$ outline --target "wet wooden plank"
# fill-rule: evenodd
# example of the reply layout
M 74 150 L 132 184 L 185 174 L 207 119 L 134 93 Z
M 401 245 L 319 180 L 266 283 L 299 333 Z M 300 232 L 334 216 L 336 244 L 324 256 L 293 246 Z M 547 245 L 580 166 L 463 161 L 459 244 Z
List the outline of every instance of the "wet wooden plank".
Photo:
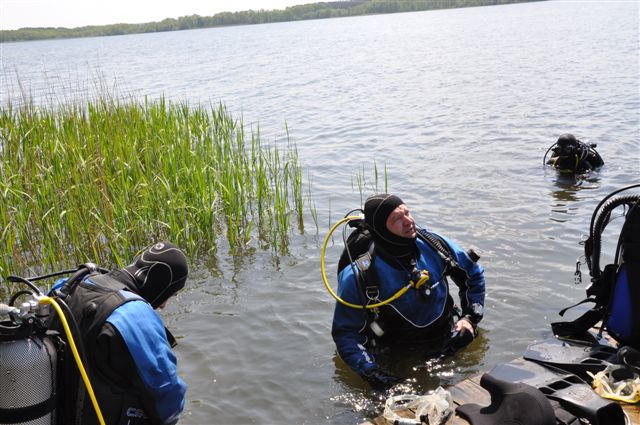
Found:
M 468 425 L 468 422 L 455 414 L 455 407 L 469 403 L 475 403 L 482 406 L 489 405 L 491 401 L 489 393 L 483 388 L 479 384 L 482 373 L 471 378 L 462 381 L 447 390 L 451 393 L 454 404 L 454 413 L 445 424 L 450 425 Z
M 471 379 L 466 379 L 454 386 L 447 389 L 452 395 L 453 403 L 457 406 L 469 403 L 476 403 L 482 405 L 486 405 L 490 404 L 490 396 L 488 392 L 479 385 L 480 374 L 478 376 Z
M 637 404 L 629 405 L 623 405 L 623 408 L 629 417 L 631 425 L 632 424 L 640 424 L 640 404 L 636 403 Z

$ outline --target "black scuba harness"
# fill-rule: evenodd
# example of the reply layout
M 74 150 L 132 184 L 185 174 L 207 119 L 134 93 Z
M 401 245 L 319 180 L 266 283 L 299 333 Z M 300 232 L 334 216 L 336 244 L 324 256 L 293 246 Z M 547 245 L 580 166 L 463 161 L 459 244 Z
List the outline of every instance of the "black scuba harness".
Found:
M 379 278 L 373 264 L 377 255 L 385 256 L 384 252 L 377 252 L 375 248 L 375 242 L 370 241 L 367 251 L 360 255 L 351 263 L 361 296 L 363 308 L 370 303 L 379 301 Z M 458 285 L 462 289 L 467 288 L 466 282 L 468 278 L 468 274 L 458 263 L 453 252 L 446 241 L 438 235 L 430 232 L 425 229 L 419 229 L 416 235 L 436 252 L 444 264 L 442 276 L 444 283 L 448 285 L 447 275 Z M 379 308 L 365 308 L 367 319 L 367 329 L 371 328 L 373 324 L 378 322 L 380 313 Z M 417 281 L 421 274 L 416 267 L 415 258 L 411 263 L 410 279 Z M 424 296 L 429 296 L 433 287 L 427 283 L 416 289 Z M 475 262 L 480 258 L 472 249 L 466 253 L 472 261 Z M 376 330 L 374 327 L 373 332 L 376 336 L 381 336 L 382 329 Z M 357 231 L 365 235 L 366 231 L 359 226 Z M 476 321 L 474 317 L 469 317 L 475 326 Z M 467 305 L 462 305 L 463 311 L 467 310 Z M 460 300 L 465 304 L 467 300 Z
M 371 267 L 376 257 L 375 242 L 371 241 L 367 252 L 357 257 L 354 263 L 357 268 L 356 274 L 358 283 L 366 297 L 363 301 L 365 305 L 369 301 L 379 301 L 379 282 L 375 269 Z M 460 268 L 458 264 L 455 260 L 452 252 L 446 243 L 438 236 L 421 228 L 417 233 L 418 237 L 434 249 L 445 264 L 443 274 L 443 278 L 450 275 L 453 278 L 452 270 L 457 269 L 458 271 L 457 276 L 461 272 L 466 279 L 466 272 Z M 410 266 L 412 266 L 411 277 L 414 278 L 414 274 L 418 273 L 415 267 L 415 259 L 412 259 Z
M 596 164 L 590 164 L 596 168 L 604 164 L 602 158 L 595 148 L 598 145 L 591 143 L 588 144 L 577 139 L 577 144 L 572 147 L 571 151 L 561 152 L 560 147 L 557 142 L 548 148 L 543 158 L 543 165 L 547 164 L 546 158 L 550 151 L 554 156 L 550 157 L 549 164 L 563 172 L 579 172 L 585 161 L 591 157 L 596 160 Z M 572 161 L 571 168 L 563 168 L 559 163 L 563 158 Z M 560 154 L 564 152 L 564 156 Z

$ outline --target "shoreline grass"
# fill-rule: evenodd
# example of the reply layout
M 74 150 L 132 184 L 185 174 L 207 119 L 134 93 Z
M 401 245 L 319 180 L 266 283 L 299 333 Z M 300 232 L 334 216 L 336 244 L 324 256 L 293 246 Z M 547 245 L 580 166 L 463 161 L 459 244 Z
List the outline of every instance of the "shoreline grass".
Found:
M 247 135 L 242 120 L 234 119 L 222 104 L 206 107 L 156 100 L 119 100 L 103 95 L 96 99 L 44 107 L 27 102 L 15 108 L 10 104 L 0 109 L 0 274 L 32 274 L 91 261 L 104 265 L 120 265 L 149 243 L 162 239 L 172 240 L 195 257 L 204 253 L 216 254 L 219 237 L 226 237 L 232 254 L 242 252 L 256 239 L 269 246 L 276 254 L 286 252 L 294 214 L 298 225 L 303 230 L 302 215 L 305 198 L 303 193 L 302 172 L 295 145 L 286 131 L 286 142 L 267 145 L 261 141 L 259 129 Z

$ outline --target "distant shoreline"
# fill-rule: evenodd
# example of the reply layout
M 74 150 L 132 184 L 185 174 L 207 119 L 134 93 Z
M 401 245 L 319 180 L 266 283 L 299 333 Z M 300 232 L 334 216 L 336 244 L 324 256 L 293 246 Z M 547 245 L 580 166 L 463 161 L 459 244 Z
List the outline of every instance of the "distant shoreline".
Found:
M 210 16 L 191 15 L 177 18 L 168 18 L 160 21 L 136 24 L 116 24 L 70 28 L 58 27 L 22 28 L 15 30 L 0 30 L 0 43 L 10 42 L 106 36 L 174 31 L 244 25 L 248 25 L 343 17 L 458 8 L 522 3 L 545 0 L 350 0 L 307 4 L 288 7 L 282 10 L 251 10 L 236 12 L 223 12 Z

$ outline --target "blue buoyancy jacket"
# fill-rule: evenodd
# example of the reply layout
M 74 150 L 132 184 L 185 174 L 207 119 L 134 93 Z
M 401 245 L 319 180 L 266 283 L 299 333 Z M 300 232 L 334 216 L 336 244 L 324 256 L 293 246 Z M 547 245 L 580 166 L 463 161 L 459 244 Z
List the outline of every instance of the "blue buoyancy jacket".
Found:
M 134 424 L 156 424 L 167 425 L 176 423 L 184 407 L 186 386 L 178 375 L 176 357 L 172 352 L 162 320 L 148 303 L 124 284 L 108 275 L 92 275 L 79 284 L 66 300 L 80 328 L 89 363 L 90 379 L 106 423 L 115 425 Z M 78 387 L 75 391 L 66 391 L 67 403 L 66 421 L 85 425 L 97 423 L 97 418 L 83 385 L 74 385 L 78 377 L 71 380 L 71 386 Z
M 431 288 L 430 295 L 425 296 L 412 288 L 399 298 L 390 303 L 379 308 L 379 313 L 385 334 L 383 343 L 392 344 L 417 344 L 438 338 L 447 338 L 451 332 L 451 319 L 454 309 L 447 281 L 444 277 L 445 263 L 434 248 L 418 237 L 416 241 L 420 255 L 416 262 L 418 271 L 427 270 L 430 276 L 427 283 Z M 361 309 L 352 308 L 337 302 L 334 311 L 332 334 L 340 357 L 357 373 L 361 375 L 378 366 L 369 349 L 370 338 L 368 328 L 368 313 Z M 463 250 L 448 239 L 441 237 L 449 246 L 458 264 L 466 274 L 466 281 L 459 284 L 459 297 L 465 315 L 467 306 L 475 305 L 484 305 L 485 289 L 484 269 L 477 263 L 473 262 Z M 386 300 L 408 284 L 410 276 L 408 271 L 391 264 L 380 256 L 376 256 L 372 263 L 378 278 L 379 300 Z M 345 301 L 359 305 L 363 305 L 363 297 L 354 274 L 354 267 L 348 266 L 343 269 L 338 278 L 338 295 Z

